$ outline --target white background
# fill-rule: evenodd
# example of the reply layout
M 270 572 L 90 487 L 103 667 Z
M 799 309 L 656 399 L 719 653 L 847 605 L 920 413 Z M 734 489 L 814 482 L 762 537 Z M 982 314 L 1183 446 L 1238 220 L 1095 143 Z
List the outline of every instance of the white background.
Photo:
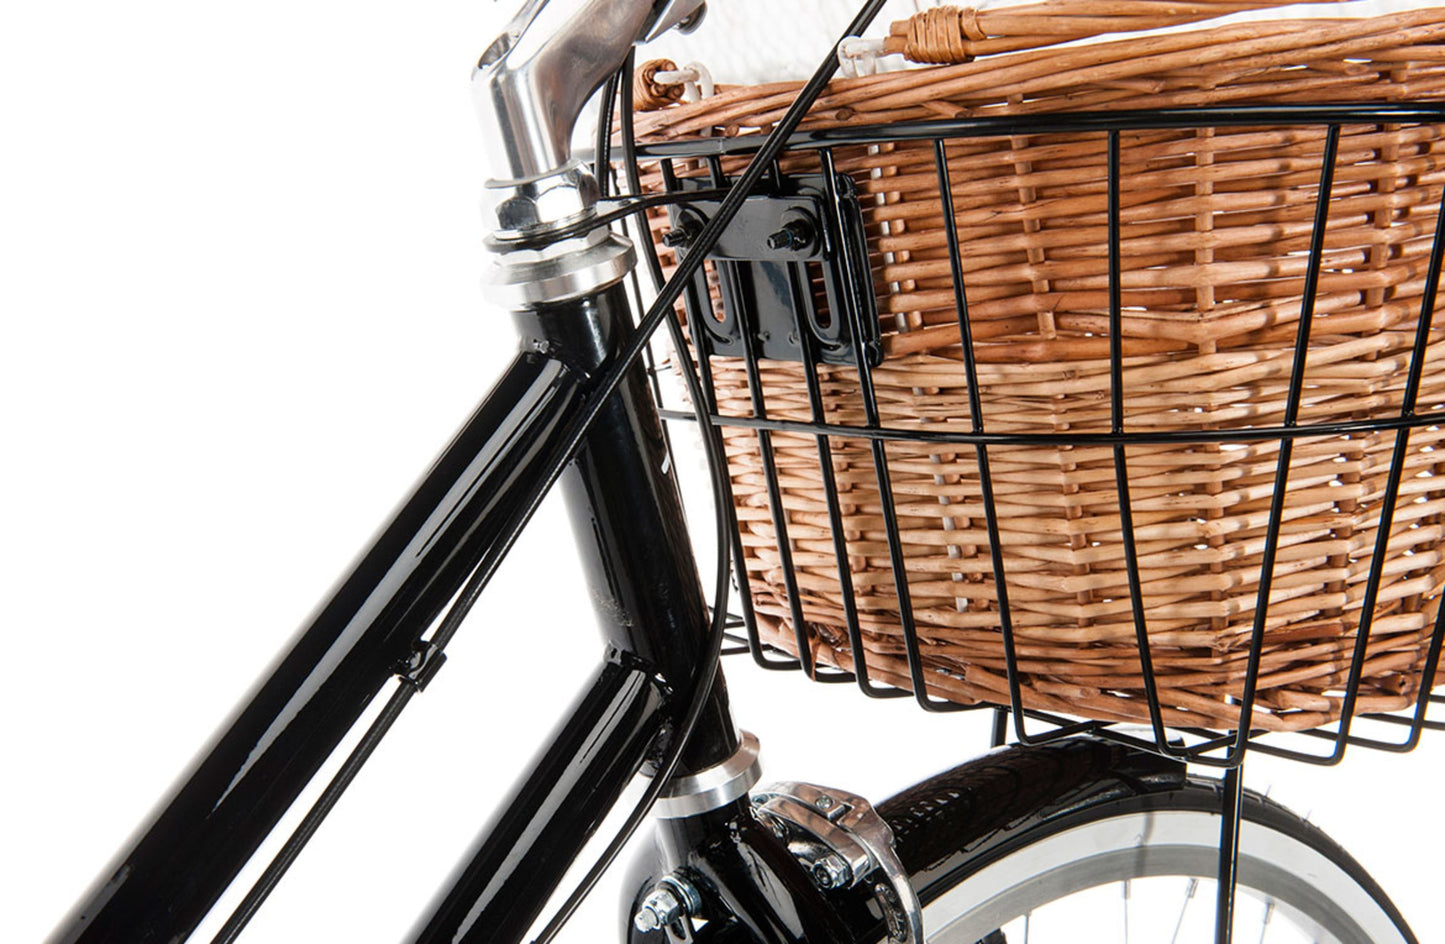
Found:
M 82 2 L 0 7 L 0 434 L 0 575 L 8 668 L 0 696 L 6 754 L 0 788 L 0 940 L 34 942 L 49 930 L 265 665 L 487 387 L 513 349 L 508 318 L 481 301 L 482 229 L 475 208 L 486 173 L 467 91 L 468 70 L 505 12 L 483 0 L 414 4 Z M 261 915 L 247 940 L 390 942 L 401 938 L 598 654 L 587 603 L 575 584 L 568 526 L 549 506 L 455 643 L 446 670 L 412 707 Z M 736 659 L 728 663 L 740 724 L 762 735 L 769 778 L 807 778 L 879 797 L 985 747 L 985 717 L 930 718 L 911 707 L 756 671 Z M 1335 771 L 1252 761 L 1248 782 L 1307 812 L 1355 853 L 1393 894 L 1423 941 L 1445 940 L 1434 862 L 1445 831 L 1435 811 L 1445 745 L 1430 743 L 1408 758 L 1357 752 Z M 571 941 L 610 939 L 617 889 L 597 893 Z

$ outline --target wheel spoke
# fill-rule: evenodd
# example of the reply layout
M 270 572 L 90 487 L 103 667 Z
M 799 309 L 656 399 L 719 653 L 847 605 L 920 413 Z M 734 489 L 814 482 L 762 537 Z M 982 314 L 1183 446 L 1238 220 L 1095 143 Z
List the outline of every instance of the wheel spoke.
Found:
M 1276 903 L 1274 897 L 1266 898 L 1264 915 L 1262 921 L 1259 939 L 1259 944 L 1264 944 L 1274 912 Z
M 1123 944 L 1129 944 L 1130 936 L 1130 919 L 1131 880 L 1125 879 L 1121 884 L 1123 911 Z
M 1197 893 L 1199 883 L 1197 878 L 1190 878 L 1188 884 L 1184 901 L 1181 907 L 1174 931 L 1169 944 L 1178 944 L 1179 936 L 1182 930 L 1186 913 L 1189 905 Z

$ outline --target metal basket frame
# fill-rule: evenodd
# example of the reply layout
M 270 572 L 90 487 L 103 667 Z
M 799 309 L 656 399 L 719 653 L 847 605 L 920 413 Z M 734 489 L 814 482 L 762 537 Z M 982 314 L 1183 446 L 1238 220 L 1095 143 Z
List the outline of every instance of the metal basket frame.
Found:
M 913 696 L 924 710 L 947 713 L 995 706 L 958 704 L 928 695 L 888 467 L 887 444 L 897 440 L 973 449 L 979 469 L 1010 697 L 994 733 L 1001 740 L 1004 711 L 1012 716 L 1014 739 L 1031 745 L 1084 731 L 1193 763 L 1226 768 L 1238 767 L 1248 749 L 1324 766 L 1339 762 L 1350 745 L 1404 753 L 1416 747 L 1423 731 L 1445 728 L 1429 716 L 1431 706 L 1445 699 L 1431 693 L 1445 630 L 1445 607 L 1435 621 L 1417 697 L 1411 710 L 1387 714 L 1355 713 L 1374 606 L 1383 580 L 1381 564 L 1411 430 L 1445 422 L 1445 412 L 1415 412 L 1426 339 L 1431 328 L 1445 247 L 1445 212 L 1438 213 L 1403 404 L 1397 415 L 1361 420 L 1301 423 L 1299 409 L 1341 127 L 1359 124 L 1445 124 L 1445 103 L 1394 103 L 1377 105 L 1250 106 L 956 119 L 797 132 L 787 147 L 816 153 L 829 203 L 840 206 L 851 198 L 839 188 L 833 152 L 840 148 L 910 142 L 932 144 L 940 194 L 951 192 L 947 147 L 951 140 L 1047 133 L 1096 133 L 1107 138 L 1111 429 L 1106 433 L 1001 433 L 988 430 L 980 404 L 965 280 L 951 200 L 941 199 L 970 404 L 971 427 L 966 433 L 902 429 L 881 424 L 873 384 L 874 354 L 865 345 L 875 300 L 863 292 L 845 293 L 838 316 L 848 320 L 866 419 L 864 426 L 830 424 L 824 420 L 817 371 L 821 359 L 804 321 L 817 322 L 816 301 L 793 280 L 792 308 L 813 415 L 812 423 L 770 419 L 756 344 L 743 342 L 743 354 L 754 415 L 748 418 L 720 414 L 708 356 L 699 354 L 697 366 L 712 424 L 756 430 L 799 657 L 794 658 L 766 644 L 759 635 L 734 508 L 727 508 L 741 612 L 737 624 L 754 662 L 767 670 L 800 670 L 817 681 L 855 684 L 870 698 L 906 697 L 910 692 L 870 678 L 857 613 L 845 595 L 844 607 L 854 671 L 824 669 L 810 655 L 789 549 L 788 524 L 770 441 L 776 431 L 815 437 L 842 587 L 851 588 L 829 436 L 846 436 L 871 443 Z M 1285 418 L 1281 425 L 1220 430 L 1144 431 L 1127 428 L 1121 344 L 1120 134 L 1140 130 L 1240 127 L 1322 127 L 1327 130 Z M 988 464 L 991 447 L 1083 445 L 1112 448 L 1129 577 L 1130 603 L 1151 723 L 1143 734 L 1124 725 L 1066 717 L 1023 707 L 997 513 Z M 1236 442 L 1278 440 L 1280 449 L 1238 723 L 1233 729 L 1171 728 L 1161 717 L 1135 555 L 1126 448 L 1168 442 Z M 1251 729 L 1270 589 L 1284 508 L 1292 444 L 1301 437 L 1394 431 L 1394 450 L 1340 720 L 1324 727 L 1288 735 Z M 756 152 L 762 137 L 707 138 L 634 145 L 625 132 L 621 157 L 634 182 L 638 165 L 658 164 L 668 193 L 686 203 L 675 162 L 702 162 L 712 188 L 728 185 L 722 158 Z M 747 309 L 717 315 L 706 288 L 694 282 L 683 295 L 694 350 L 707 351 L 701 325 L 706 317 L 754 318 Z M 775 160 L 769 181 L 780 187 L 787 178 Z M 644 239 L 655 271 L 659 271 L 656 248 Z M 671 409 L 667 419 L 690 420 L 691 414 Z

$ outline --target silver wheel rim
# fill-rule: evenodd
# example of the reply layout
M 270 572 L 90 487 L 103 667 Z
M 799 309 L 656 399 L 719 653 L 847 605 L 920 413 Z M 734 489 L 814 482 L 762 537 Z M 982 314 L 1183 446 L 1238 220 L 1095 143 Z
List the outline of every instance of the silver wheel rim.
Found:
M 1045 837 L 991 863 L 924 906 L 925 940 L 939 944 L 974 944 L 992 932 L 1049 903 L 1084 890 L 1162 875 L 1211 880 L 1204 909 L 1212 927 L 1213 891 L 1219 824 L 1218 815 L 1201 811 L 1167 810 L 1138 812 L 1092 822 Z M 1272 912 L 1292 923 L 1308 940 L 1326 944 L 1405 944 L 1405 939 L 1383 908 L 1346 870 L 1300 839 L 1248 820 L 1241 825 L 1238 896 L 1251 896 L 1267 904 L 1262 910 L 1268 923 Z M 1235 941 L 1253 943 L 1264 931 L 1244 928 L 1236 920 Z

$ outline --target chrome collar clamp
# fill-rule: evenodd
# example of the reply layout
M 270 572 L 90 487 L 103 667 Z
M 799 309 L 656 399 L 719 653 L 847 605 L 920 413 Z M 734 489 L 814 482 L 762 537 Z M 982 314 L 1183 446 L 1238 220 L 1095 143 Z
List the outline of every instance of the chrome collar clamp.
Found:
M 803 783 L 783 782 L 759 790 L 752 798 L 755 816 L 778 836 L 811 873 L 818 886 L 826 891 L 870 886 L 887 922 L 890 939 L 898 944 L 924 944 L 920 902 L 895 851 L 891 828 L 866 799 L 846 792 Z
M 747 796 L 750 789 L 760 780 L 759 741 L 752 733 L 741 732 L 739 746 L 733 755 L 723 762 L 692 775 L 672 779 L 663 790 L 653 808 L 656 816 L 665 819 L 674 819 L 697 815 L 719 808 Z
M 575 162 L 555 173 L 529 180 L 488 182 L 486 213 L 493 232 L 489 245 L 496 255 L 484 282 L 488 300 L 511 310 L 528 309 L 567 302 L 593 294 L 621 281 L 636 263 L 636 252 L 630 241 L 601 226 L 575 236 L 539 243 L 536 238 L 571 230 L 596 216 L 597 181 Z
M 509 251 L 498 255 L 485 278 L 484 293 L 489 301 L 508 310 L 527 310 L 565 303 L 593 295 L 620 282 L 636 264 L 636 252 L 630 240 L 600 228 L 584 236 L 564 240 L 542 249 Z

